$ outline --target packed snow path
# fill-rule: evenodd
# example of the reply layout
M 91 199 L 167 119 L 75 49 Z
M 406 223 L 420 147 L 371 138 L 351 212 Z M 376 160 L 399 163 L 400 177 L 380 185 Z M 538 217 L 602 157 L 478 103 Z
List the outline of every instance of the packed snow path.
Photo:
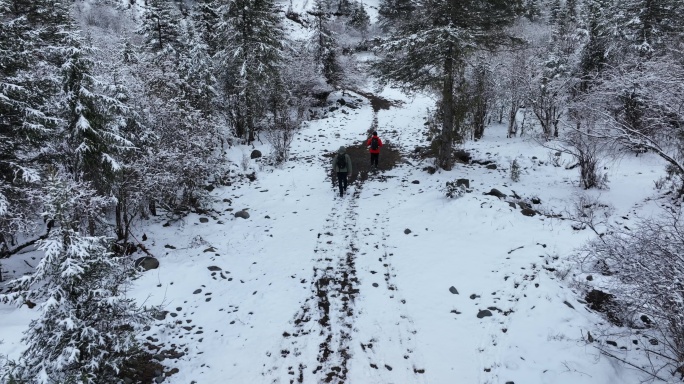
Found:
M 166 379 L 172 383 L 471 383 L 635 383 L 639 381 L 611 364 L 583 341 L 583 333 L 601 319 L 580 303 L 563 278 L 562 258 L 589 237 L 589 233 L 572 231 L 568 222 L 539 215 L 529 218 L 502 199 L 483 194 L 493 188 L 525 198 L 539 197 L 545 211 L 563 212 L 576 188 L 571 185 L 577 174 L 544 162 L 548 151 L 530 142 L 506 140 L 504 127 L 487 128 L 486 139 L 468 147 L 474 158 L 500 163 L 499 170 L 479 165 L 459 165 L 454 171 L 428 174 L 420 160 L 411 159 L 392 170 L 373 175 L 362 184 L 351 185 L 345 198 L 338 197 L 329 177 L 330 156 L 340 145 L 358 145 L 366 136 L 374 114 L 365 100 L 357 108 L 340 108 L 326 118 L 308 123 L 293 143 L 292 160 L 280 168 L 255 165 L 256 181 L 243 180 L 211 192 L 216 200 L 215 210 L 145 227 L 148 248 L 160 258 L 161 268 L 144 273 L 133 293 L 148 304 L 163 304 L 169 313 L 142 336 L 158 349 L 164 365 L 179 369 Z M 425 143 L 423 115 L 431 99 L 406 100 L 405 106 L 378 113 L 380 136 L 408 153 Z M 643 201 L 643 192 L 625 188 L 636 179 L 654 176 L 627 171 L 612 176 L 612 184 L 622 195 L 621 214 L 630 215 L 632 207 Z M 444 198 L 443 183 L 458 178 L 469 178 L 472 191 L 456 201 Z M 506 163 L 517 157 L 525 170 L 520 183 L 511 184 Z M 234 164 L 240 164 L 251 148 L 231 151 Z M 250 219 L 234 218 L 234 212 L 247 209 Z M 632 348 L 627 340 L 621 346 Z

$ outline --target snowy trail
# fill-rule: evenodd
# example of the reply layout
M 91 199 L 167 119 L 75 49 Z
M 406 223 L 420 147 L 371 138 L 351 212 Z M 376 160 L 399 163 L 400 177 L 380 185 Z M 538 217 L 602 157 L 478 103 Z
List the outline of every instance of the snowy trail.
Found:
M 353 197 L 359 193 L 350 185 L 349 193 L 340 205 L 335 205 L 327 217 L 325 226 L 317 233 L 318 240 L 313 251 L 313 270 L 310 280 L 310 295 L 304 302 L 294 316 L 291 327 L 284 331 L 282 336 L 284 340 L 278 350 L 266 352 L 276 357 L 264 374 L 268 378 L 273 376 L 271 383 L 294 383 L 315 382 L 342 383 L 346 381 L 349 369 L 348 365 L 355 315 L 355 299 L 358 293 L 355 262 L 357 249 L 353 241 L 357 236 L 356 223 L 356 204 Z

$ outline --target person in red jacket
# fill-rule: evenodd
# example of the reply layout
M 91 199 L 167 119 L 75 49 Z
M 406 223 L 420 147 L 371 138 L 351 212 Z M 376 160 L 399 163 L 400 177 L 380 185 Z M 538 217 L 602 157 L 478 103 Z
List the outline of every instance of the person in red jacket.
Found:
M 367 141 L 367 145 L 369 149 L 371 160 L 371 167 L 377 169 L 378 165 L 380 150 L 383 144 L 381 140 L 378 136 L 376 131 L 374 131 L 372 137 Z

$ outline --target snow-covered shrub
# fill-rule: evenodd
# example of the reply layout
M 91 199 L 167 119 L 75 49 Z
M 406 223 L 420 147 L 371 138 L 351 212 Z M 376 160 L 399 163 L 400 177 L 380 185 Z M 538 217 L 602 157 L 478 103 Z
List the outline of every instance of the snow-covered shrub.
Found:
M 91 224 L 104 208 L 112 204 L 111 199 L 98 196 L 87 184 L 51 176 L 44 187 L 44 218 L 54 223 L 48 237 L 38 242 L 38 249 L 45 253 L 32 274 L 21 277 L 8 283 L 10 294 L 0 295 L 0 300 L 20 305 L 30 301 L 40 305 L 40 314 L 30 324 L 22 339 L 27 347 L 18 360 L 11 362 L 8 368 L 10 380 L 29 383 L 118 383 L 117 374 L 128 359 L 134 357 L 138 346 L 134 338 L 134 330 L 146 322 L 147 316 L 132 300 L 124 297 L 123 288 L 128 276 L 123 259 L 114 256 L 109 250 L 109 242 L 105 237 L 88 235 Z
M 513 159 L 510 166 L 510 176 L 512 181 L 516 182 L 520 180 L 521 169 L 519 163 L 518 165 L 517 159 Z
M 582 268 L 587 272 L 595 271 L 611 277 L 612 284 L 609 288 L 621 310 L 621 317 L 625 319 L 627 324 L 636 324 L 646 316 L 650 326 L 656 332 L 649 332 L 649 336 L 657 339 L 648 346 L 652 353 L 669 358 L 666 368 L 673 373 L 683 369 L 684 353 L 684 285 L 682 278 L 684 274 L 684 213 L 681 208 L 670 208 L 661 215 L 653 218 L 642 219 L 628 227 L 612 225 L 604 236 L 598 237 L 583 247 L 581 255 Z
M 572 228 L 576 230 L 582 230 L 588 228 L 601 237 L 608 224 L 608 221 L 614 212 L 614 207 L 600 201 L 599 197 L 593 196 L 585 193 L 581 193 L 573 196 L 571 208 L 565 215 L 569 220 L 573 221 Z
M 467 191 L 465 185 L 457 183 L 459 181 L 447 181 L 446 184 L 445 191 L 446 197 L 451 199 L 463 197 Z

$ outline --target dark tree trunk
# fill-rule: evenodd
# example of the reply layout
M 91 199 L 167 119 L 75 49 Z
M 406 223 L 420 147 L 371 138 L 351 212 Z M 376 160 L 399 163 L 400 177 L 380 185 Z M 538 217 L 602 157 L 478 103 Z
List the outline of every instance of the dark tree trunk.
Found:
M 444 64 L 444 76 L 442 94 L 442 131 L 440 137 L 438 160 L 439 167 L 446 170 L 450 170 L 452 166 L 453 126 L 454 118 L 453 81 L 453 45 L 450 44 L 447 51 Z

